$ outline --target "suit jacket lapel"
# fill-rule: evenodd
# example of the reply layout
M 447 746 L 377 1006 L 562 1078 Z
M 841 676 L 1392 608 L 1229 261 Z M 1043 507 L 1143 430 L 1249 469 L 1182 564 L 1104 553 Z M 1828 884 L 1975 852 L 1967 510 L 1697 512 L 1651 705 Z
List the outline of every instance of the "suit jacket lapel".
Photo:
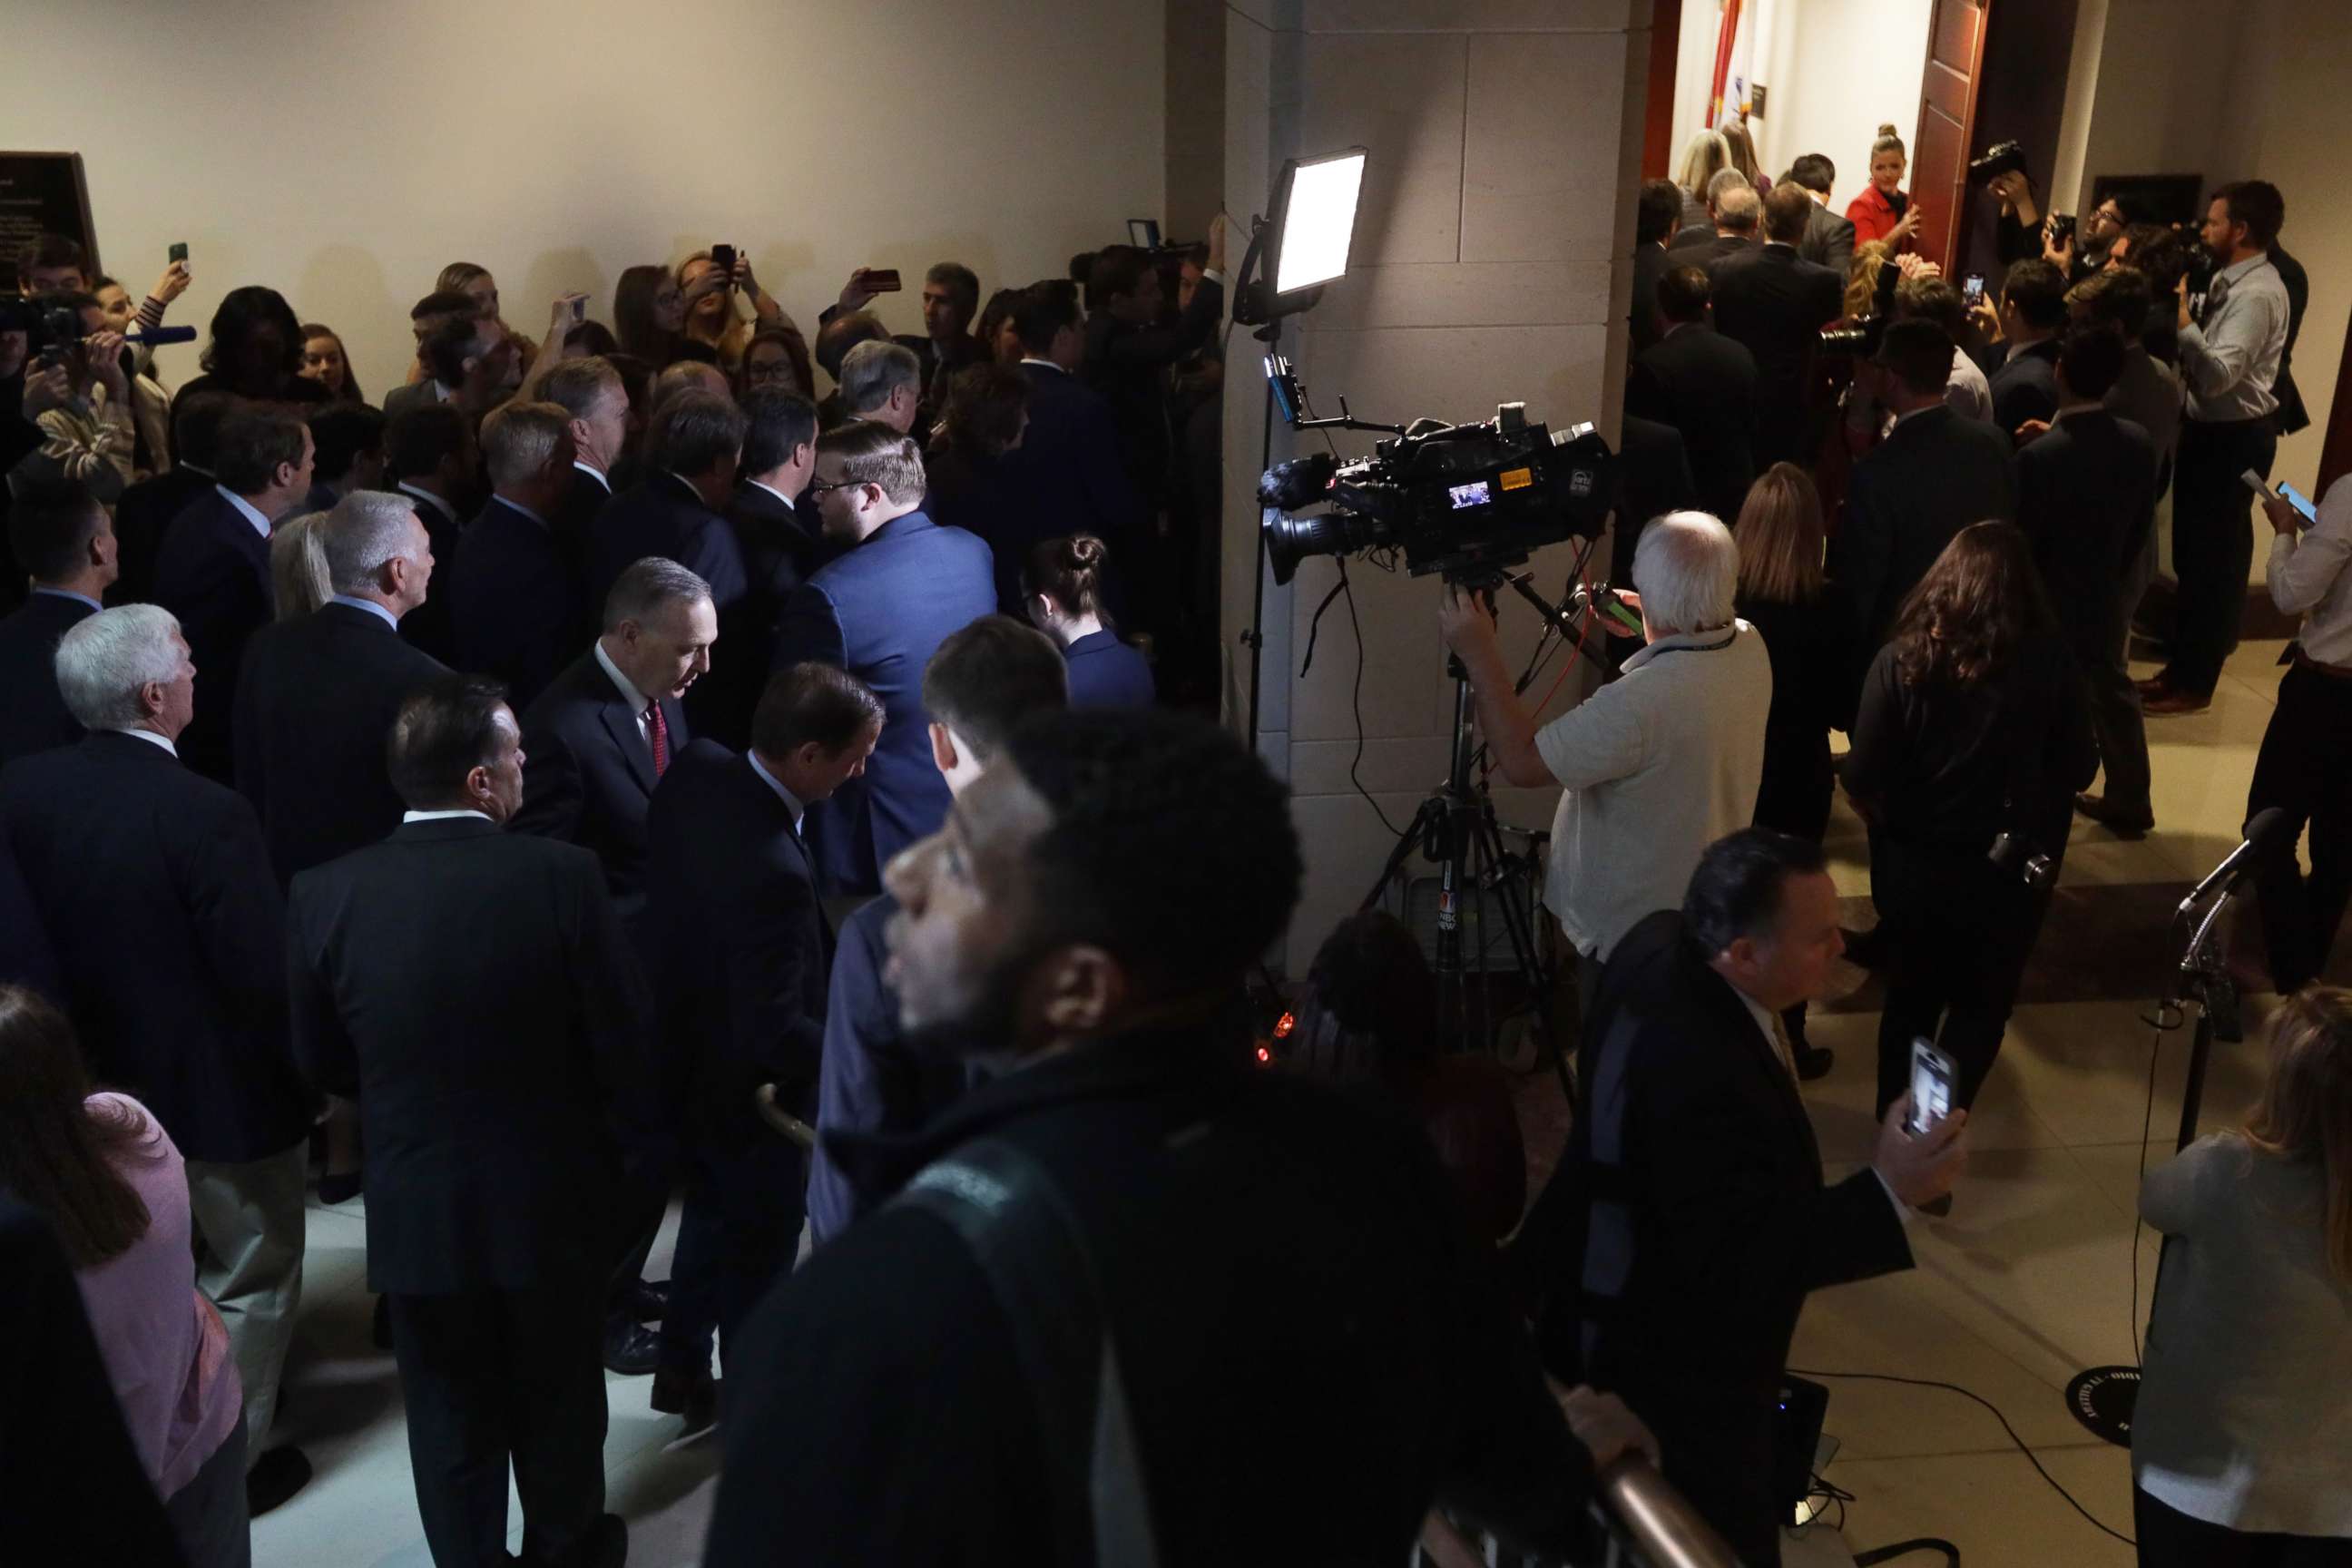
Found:
M 649 744 L 640 736 L 636 724 L 636 717 L 617 696 L 612 696 L 601 705 L 600 713 L 604 722 L 642 787 L 650 795 L 656 783 Z
M 1773 1041 L 1766 1037 L 1757 1021 L 1728 984 L 1718 975 L 1713 976 L 1724 993 L 1720 1010 L 1726 1028 L 1736 1027 L 1748 1045 L 1749 1060 L 1769 1079 L 1773 1099 L 1801 1131 L 1811 1168 L 1817 1173 L 1820 1165 L 1817 1142 L 1793 1073 L 1781 1059 Z

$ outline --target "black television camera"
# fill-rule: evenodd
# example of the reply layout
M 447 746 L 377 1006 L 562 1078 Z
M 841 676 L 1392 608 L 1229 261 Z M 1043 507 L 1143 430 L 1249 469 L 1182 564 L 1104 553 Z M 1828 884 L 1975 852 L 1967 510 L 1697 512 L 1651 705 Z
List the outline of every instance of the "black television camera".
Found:
M 1869 310 L 1851 324 L 1836 324 L 1819 331 L 1820 353 L 1834 359 L 1865 360 L 1875 354 L 1893 315 L 1895 292 L 1903 276 L 1901 270 L 1891 257 L 1880 266 Z
M 85 333 L 79 310 L 43 298 L 0 297 L 0 333 L 24 332 L 27 340 L 27 363 L 45 369 L 65 363 L 69 354 L 79 351 Z
M 1344 463 L 1334 454 L 1314 454 L 1278 464 L 1262 475 L 1258 487 L 1266 551 L 1276 584 L 1287 584 L 1304 558 L 1381 550 L 1399 552 L 1411 575 L 1443 574 L 1451 578 L 1491 578 L 1538 548 L 1573 537 L 1598 538 L 1615 503 L 1617 458 L 1589 422 L 1556 433 L 1527 420 L 1523 403 L 1500 404 L 1493 422 L 1452 426 L 1428 418 L 1376 443 L 1373 456 Z M 1297 422 L 1301 429 L 1325 426 L 1394 429 L 1346 420 Z M 1296 405 L 1279 384 L 1287 374 L 1271 370 L 1286 415 Z M 1290 515 L 1321 504 L 1329 510 Z
M 2026 167 L 2026 157 L 2021 143 L 2012 140 L 1997 143 L 1969 163 L 1969 171 L 1971 181 L 1985 182 L 2011 172 L 2023 172 Z

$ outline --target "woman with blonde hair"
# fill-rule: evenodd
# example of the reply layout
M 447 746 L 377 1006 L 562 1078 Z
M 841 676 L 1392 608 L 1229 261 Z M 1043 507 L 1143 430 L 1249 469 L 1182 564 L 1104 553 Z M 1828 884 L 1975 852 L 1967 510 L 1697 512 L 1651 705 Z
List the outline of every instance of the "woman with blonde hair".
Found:
M 1695 134 L 1686 144 L 1675 180 L 1683 194 L 1682 226 L 1712 232 L 1712 221 L 1706 200 L 1708 184 L 1716 174 L 1730 165 L 1730 149 L 1721 132 L 1704 129 Z
M 747 347 L 755 331 L 771 327 L 799 331 L 782 307 L 755 281 L 748 254 L 738 251 L 730 272 L 720 268 L 709 250 L 688 255 L 676 268 L 676 279 L 685 303 L 686 314 L 679 351 L 684 357 L 711 359 L 731 376 L 740 371 Z M 752 311 L 748 320 L 735 308 L 739 292 L 751 302 Z
M 322 539 L 318 529 L 328 514 L 318 510 L 276 523 L 268 542 L 269 566 L 276 605 L 276 619 L 282 622 L 299 618 L 318 609 L 332 594 Z
M 1900 187 L 1908 163 L 1904 142 L 1893 123 L 1884 123 L 1871 149 L 1869 185 L 1847 205 L 1845 216 L 1855 225 L 1856 244 L 1885 239 L 1897 251 L 1906 247 L 1915 234 L 1920 218 L 1919 208 Z
M 2270 1076 L 2253 1116 L 2244 1126 L 2205 1137 L 2142 1179 L 2140 1216 L 2167 1237 L 2131 1434 L 2138 1560 L 2144 1568 L 2294 1568 L 2351 1564 L 2352 1561 L 2352 991 L 2314 984 L 2283 1000 L 2270 1026 Z
M 1734 528 L 1739 555 L 1736 614 L 1761 632 L 1772 671 L 1772 695 L 1766 722 L 1762 773 L 1753 823 L 1817 844 L 1824 837 L 1834 786 L 1828 731 L 1851 723 L 1843 699 L 1851 685 L 1848 620 L 1833 601 L 1824 572 L 1825 530 L 1821 500 L 1811 475 L 1791 462 L 1775 462 L 1751 485 Z M 1831 1052 L 1808 1046 L 1804 1029 L 1806 1007 L 1801 1002 L 1782 1015 L 1800 1076 L 1811 1079 L 1829 1070 Z

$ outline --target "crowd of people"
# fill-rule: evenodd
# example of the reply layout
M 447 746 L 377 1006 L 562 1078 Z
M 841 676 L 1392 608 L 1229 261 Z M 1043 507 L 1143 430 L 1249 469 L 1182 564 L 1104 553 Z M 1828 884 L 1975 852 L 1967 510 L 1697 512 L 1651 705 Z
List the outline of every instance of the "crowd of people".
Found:
M 1289 922 L 1302 871 L 1285 790 L 1241 743 L 1182 706 L 1184 654 L 1213 623 L 1214 438 L 1224 239 L 1181 255 L 1114 247 L 991 300 L 956 262 L 925 274 L 922 334 L 894 339 L 867 308 L 896 279 L 860 269 L 806 333 L 730 247 L 622 274 L 607 327 L 567 294 L 536 342 L 508 326 L 489 272 L 454 263 L 412 310 L 415 362 L 371 405 L 338 333 L 258 285 L 224 297 L 194 381 L 171 390 L 143 342 L 192 278 L 176 261 L 140 306 L 53 237 L 16 258 L 40 330 L 0 333 L 12 595 L 0 645 L 0 1233 L 56 1437 L 0 1482 L 80 1559 L 242 1565 L 250 1523 L 310 1477 L 281 1415 L 305 1255 L 304 1198 L 365 1199 L 367 1280 L 402 1388 L 419 1518 L 443 1568 L 506 1562 L 510 1468 L 530 1563 L 619 1564 L 627 1531 L 604 1507 L 608 1373 L 725 1458 L 706 1561 L 1370 1561 L 1411 1547 L 1455 1562 L 1475 1531 L 1541 1553 L 1581 1552 L 1596 1473 L 1646 1453 L 1752 1564 L 1778 1562 L 1774 1405 L 1806 1291 L 1911 1266 L 1907 1227 L 1948 1205 L 2028 954 L 2077 809 L 2124 834 L 2148 827 L 2142 714 L 2207 700 L 2236 611 L 2189 584 L 2162 690 L 2135 689 L 2122 663 L 2160 494 L 2215 558 L 2248 521 L 2231 466 L 2268 468 L 2292 325 L 2270 186 L 2224 186 L 2200 235 L 2216 280 L 2191 299 L 2179 237 L 2113 215 L 2013 264 L 1981 313 L 1915 255 L 1899 140 L 1873 148 L 1871 189 L 1839 219 L 1823 156 L 1768 182 L 1737 124 L 1641 193 L 1627 492 L 1617 541 L 1642 643 L 1613 680 L 1548 724 L 1516 694 L 1486 608 L 1455 590 L 1440 610 L 1502 778 L 1563 787 L 1545 899 L 1575 953 L 1585 1022 L 1571 1142 L 1532 1209 L 1508 1089 L 1490 1063 L 1434 1053 L 1430 977 L 1412 933 L 1378 912 L 1343 924 L 1311 966 L 1284 1071 L 1266 1071 L 1243 978 Z M 2352 1292 L 2352 1037 L 2342 994 L 2313 986 L 2283 1012 L 2271 1098 L 2254 1124 L 2150 1183 L 2150 1219 L 2193 1242 L 2210 1283 L 2161 1307 L 2171 1398 L 2142 1456 L 2142 1531 L 2352 1535 L 2310 1485 L 2210 1486 L 2184 1447 L 2221 1396 L 2215 1362 L 2188 1351 L 2235 1265 L 2295 1275 L 2277 1357 L 2302 1351 Z M 2273 598 L 2306 616 L 2251 801 L 2309 819 L 2313 873 L 2266 865 L 2261 897 L 2283 991 L 2315 979 L 2351 889 L 2352 479 L 2311 521 L 2273 506 Z M 1828 1185 L 1796 1086 L 1831 1066 L 1804 1024 L 1846 942 L 1821 846 L 1839 782 L 1868 822 L 1885 1003 L 1872 1162 Z M 2252 1263 L 2208 1264 L 2202 1241 L 2255 1200 L 2300 1217 Z M 1924 1036 L 1958 1065 L 1952 1115 L 1909 1126 L 1910 1042 Z M 2274 1405 L 2231 1435 L 2252 1449 L 2325 1417 L 2265 1361 Z M 1823 327 L 1860 339 L 1838 397 L 1825 395 Z M 645 1278 L 657 1228 L 683 1194 L 670 1278 Z M 2036 218 L 2020 175 L 2003 224 Z

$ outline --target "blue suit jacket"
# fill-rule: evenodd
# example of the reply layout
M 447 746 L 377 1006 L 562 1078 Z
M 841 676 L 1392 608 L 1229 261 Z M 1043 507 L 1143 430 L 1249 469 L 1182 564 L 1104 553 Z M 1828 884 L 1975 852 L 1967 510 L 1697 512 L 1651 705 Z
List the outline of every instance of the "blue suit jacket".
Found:
M 1007 614 L 1020 614 L 1019 575 L 1036 542 L 1081 531 L 1095 533 L 1110 546 L 1113 571 L 1133 563 L 1144 520 L 1143 506 L 1122 461 L 1120 437 L 1108 402 L 1072 375 L 1052 367 L 1032 363 L 1020 368 L 1032 385 L 1029 421 L 1022 444 L 1001 462 L 1007 496 L 1003 536 L 994 540 L 998 599 Z
M 199 496 L 169 526 L 156 566 L 154 600 L 178 618 L 196 668 L 193 720 L 178 739 L 179 753 L 192 769 L 226 784 L 233 773 L 232 716 L 239 669 L 247 639 L 272 619 L 274 602 L 267 536 L 215 488 Z
M 613 584 L 629 565 L 645 557 L 665 557 L 693 570 L 710 585 L 716 608 L 726 611 L 746 595 L 749 580 L 736 533 L 727 521 L 704 504 L 698 493 L 675 475 L 658 470 L 605 502 L 596 516 L 589 543 L 590 602 L 600 608 Z
M 881 867 L 902 847 L 937 830 L 943 824 L 950 795 L 931 758 L 921 687 L 924 667 L 945 638 L 996 607 L 990 548 L 969 532 L 939 526 L 919 510 L 887 523 L 853 549 L 820 568 L 788 597 L 779 623 L 773 667 L 816 659 L 845 669 L 872 688 L 886 710 L 885 727 L 863 778 L 847 782 L 829 800 L 812 805 L 806 825 L 826 892 L 878 893 Z
M 583 613 L 585 599 L 562 540 L 546 526 L 495 497 L 464 532 L 447 575 L 457 668 L 498 678 L 508 685 L 509 704 L 519 715 L 551 684 L 572 654 L 596 635 Z
M 1137 649 L 1122 642 L 1114 631 L 1105 629 L 1076 638 L 1064 649 L 1068 679 L 1071 708 L 1150 707 L 1156 700 L 1156 688 L 1149 664 Z

